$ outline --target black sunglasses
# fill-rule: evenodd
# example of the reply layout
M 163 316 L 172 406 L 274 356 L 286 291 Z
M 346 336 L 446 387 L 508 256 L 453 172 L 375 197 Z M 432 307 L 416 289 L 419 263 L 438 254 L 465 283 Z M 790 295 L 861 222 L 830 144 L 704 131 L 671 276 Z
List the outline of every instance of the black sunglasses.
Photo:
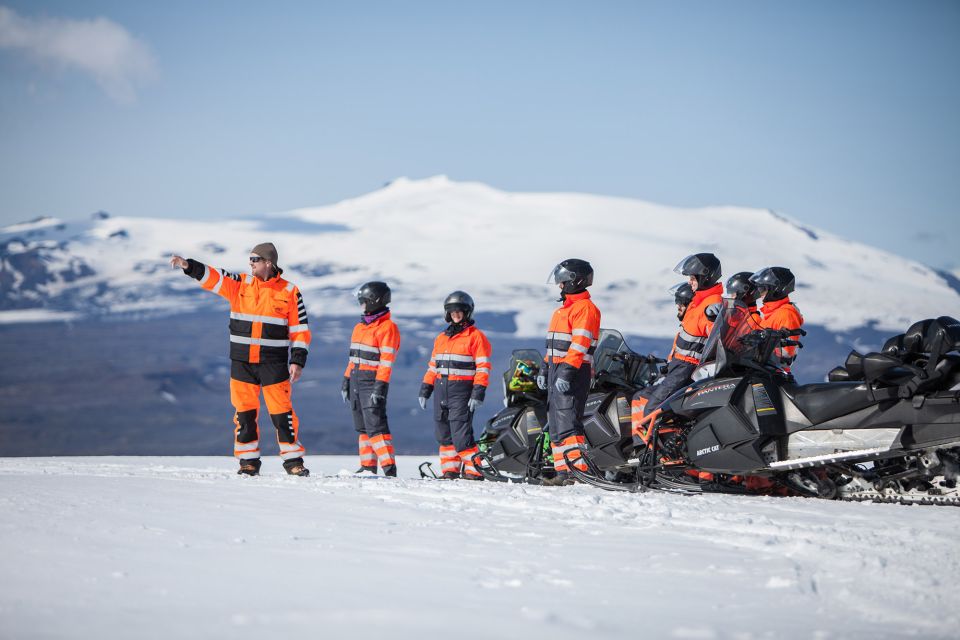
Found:
M 249 257 L 249 262 L 252 263 L 257 263 L 264 260 L 264 258 L 257 256 L 253 256 Z

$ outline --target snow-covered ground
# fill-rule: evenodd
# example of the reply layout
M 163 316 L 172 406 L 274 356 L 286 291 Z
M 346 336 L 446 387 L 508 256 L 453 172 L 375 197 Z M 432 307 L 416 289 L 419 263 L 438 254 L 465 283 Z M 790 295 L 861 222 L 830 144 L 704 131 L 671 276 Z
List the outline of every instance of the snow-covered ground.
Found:
M 562 488 L 418 480 L 415 458 L 400 458 L 401 479 L 361 479 L 336 475 L 356 467 L 354 457 L 308 457 L 313 478 L 285 477 L 276 458 L 265 460 L 263 477 L 238 478 L 232 458 L 0 458 L 0 636 L 4 638 L 672 638 L 956 638 L 960 623 L 959 509 L 827 502 L 807 499 L 613 494 L 585 486 Z

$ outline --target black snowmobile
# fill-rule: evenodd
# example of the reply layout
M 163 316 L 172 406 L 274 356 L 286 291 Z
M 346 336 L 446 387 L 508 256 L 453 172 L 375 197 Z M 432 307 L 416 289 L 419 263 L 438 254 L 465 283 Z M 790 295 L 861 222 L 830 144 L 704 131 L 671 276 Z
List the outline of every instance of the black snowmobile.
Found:
M 746 308 L 734 303 L 722 310 L 705 345 L 703 362 L 694 374 L 694 383 L 672 395 L 646 417 L 639 435 L 646 445 L 638 447 L 633 483 L 612 483 L 588 474 L 576 473 L 582 481 L 609 489 L 640 491 L 650 488 L 687 492 L 716 491 L 746 492 L 743 479 L 765 479 L 782 492 L 816 497 L 908 503 L 960 505 L 957 482 L 960 469 L 960 322 L 946 316 L 916 324 L 903 335 L 889 341 L 882 352 L 866 354 L 851 353 L 845 366 L 832 370 L 828 382 L 800 385 L 772 364 L 771 356 L 777 347 L 798 345 L 799 332 L 756 329 Z M 704 471 L 714 476 L 705 484 L 690 476 Z M 594 455 L 588 451 L 585 456 L 589 466 Z
M 488 480 L 538 484 L 554 474 L 552 450 L 547 429 L 547 394 L 535 386 L 536 369 L 544 360 L 537 350 L 514 350 L 503 379 L 506 407 L 489 420 L 479 441 L 481 452 L 475 459 L 475 464 Z M 617 330 L 601 329 L 595 353 L 593 382 L 586 402 L 584 420 L 585 435 L 596 466 L 606 472 L 625 466 L 632 451 L 630 408 L 631 397 L 637 390 L 654 382 L 659 376 L 664 360 L 633 352 Z

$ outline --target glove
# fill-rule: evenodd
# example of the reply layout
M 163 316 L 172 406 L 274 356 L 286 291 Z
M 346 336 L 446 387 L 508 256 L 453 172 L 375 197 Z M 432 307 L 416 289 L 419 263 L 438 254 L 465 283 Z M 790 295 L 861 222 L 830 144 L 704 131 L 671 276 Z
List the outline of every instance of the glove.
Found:
M 341 388 L 341 396 L 344 403 L 346 403 L 348 399 L 349 394 L 350 378 L 344 377 Z
M 426 405 L 427 401 L 431 396 L 434 390 L 434 386 L 430 384 L 426 383 L 422 383 L 419 393 L 419 403 L 422 410 L 426 410 Z
M 386 382 L 378 381 L 374 384 L 374 388 L 370 396 L 370 401 L 372 406 L 377 407 L 385 405 L 387 397 L 388 386 Z
M 577 370 L 570 365 L 565 363 L 560 365 L 559 365 L 556 371 L 556 379 L 554 385 L 559 392 L 566 395 L 571 389 L 571 381 Z
M 545 391 L 547 387 L 547 383 L 545 374 L 539 374 L 536 378 L 536 383 L 538 388 Z
M 475 398 L 468 399 L 468 409 L 471 413 L 475 413 L 478 408 L 482 405 L 483 401 Z
M 712 322 L 716 319 L 720 312 L 723 307 L 723 303 L 713 303 L 705 309 L 704 313 L 708 320 Z

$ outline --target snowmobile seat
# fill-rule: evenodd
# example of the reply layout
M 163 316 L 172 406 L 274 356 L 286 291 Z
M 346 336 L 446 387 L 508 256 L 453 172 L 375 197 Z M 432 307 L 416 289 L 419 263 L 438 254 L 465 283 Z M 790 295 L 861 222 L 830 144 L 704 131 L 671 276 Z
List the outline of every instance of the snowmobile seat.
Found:
M 862 363 L 864 378 L 867 382 L 883 385 L 898 385 L 917 374 L 918 369 L 905 364 L 901 359 L 886 353 L 872 352 L 863 357 Z
M 837 382 L 815 383 L 804 385 L 783 385 L 782 390 L 804 415 L 815 425 L 836 417 L 849 414 L 874 404 L 875 400 L 872 388 L 862 382 L 853 381 L 851 382 Z

